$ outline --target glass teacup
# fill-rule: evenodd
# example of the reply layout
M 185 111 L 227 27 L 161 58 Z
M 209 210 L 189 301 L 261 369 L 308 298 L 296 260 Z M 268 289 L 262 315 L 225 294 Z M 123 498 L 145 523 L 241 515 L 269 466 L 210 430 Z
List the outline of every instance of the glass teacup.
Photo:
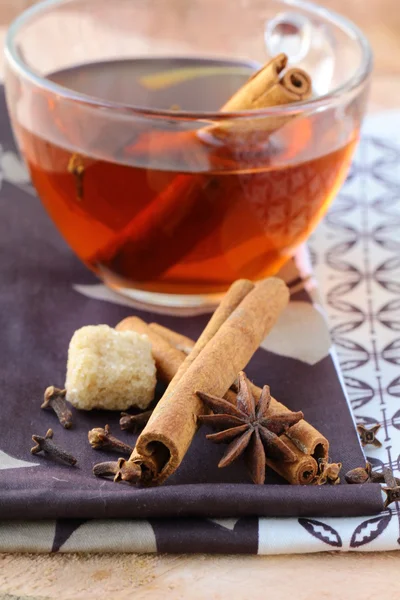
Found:
M 49 0 L 31 8 L 20 16 L 9 29 L 6 47 L 6 88 L 8 105 L 15 134 L 41 200 L 65 239 L 83 262 L 114 289 L 144 303 L 174 306 L 200 306 L 217 300 L 234 279 L 243 277 L 255 280 L 276 273 L 318 224 L 345 178 L 358 137 L 367 95 L 372 56 L 367 40 L 354 25 L 330 11 L 300 0 L 255 0 L 249 1 L 211 0 Z M 264 63 L 279 52 L 287 52 L 291 64 L 306 70 L 313 80 L 313 95 L 309 100 L 250 111 L 222 112 L 218 108 Z M 255 134 L 251 138 L 236 135 L 214 136 L 222 128 L 227 132 L 243 128 Z

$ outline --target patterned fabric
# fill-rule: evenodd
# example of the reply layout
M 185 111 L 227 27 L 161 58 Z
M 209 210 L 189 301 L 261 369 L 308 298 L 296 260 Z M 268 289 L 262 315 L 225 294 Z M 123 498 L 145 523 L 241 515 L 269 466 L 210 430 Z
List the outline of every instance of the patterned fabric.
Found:
M 394 167 L 399 160 L 400 146 L 392 142 L 393 118 L 385 136 L 384 121 L 378 123 L 379 139 L 374 138 L 375 121 L 371 121 L 347 182 L 325 221 L 311 242 L 316 274 L 320 282 L 339 358 L 357 422 L 369 425 L 380 421 L 382 428 L 379 438 L 383 444 L 381 449 L 367 450 L 367 456 L 374 466 L 388 465 L 397 468 L 400 447 L 395 399 L 398 395 L 399 382 L 396 371 L 399 344 L 397 314 L 399 289 L 397 280 L 400 220 L 396 203 L 400 182 Z M 296 518 L 216 518 L 117 520 L 61 519 L 43 522 L 5 521 L 0 523 L 0 551 L 62 551 L 205 552 L 242 552 L 266 554 L 331 550 L 360 550 L 373 551 L 397 548 L 399 543 L 399 514 L 396 507 L 371 517 L 332 518 L 307 516 Z M 3 452 L 0 456 L 0 468 L 30 472 L 33 460 L 10 456 Z M 269 340 L 265 351 L 272 355 L 287 356 L 277 340 Z M 3 177 L 30 193 L 29 184 L 6 170 Z M 320 362 L 321 357 L 313 351 L 302 364 L 314 365 Z M 296 299 L 307 317 L 310 305 L 301 294 Z M 321 333 L 314 313 L 309 322 Z M 84 293 L 90 296 L 92 284 L 86 284 Z M 303 360 L 297 354 L 292 360 Z M 311 488 L 323 493 L 324 488 Z M 348 490 L 354 486 L 338 486 Z M 29 513 L 29 500 L 25 508 Z

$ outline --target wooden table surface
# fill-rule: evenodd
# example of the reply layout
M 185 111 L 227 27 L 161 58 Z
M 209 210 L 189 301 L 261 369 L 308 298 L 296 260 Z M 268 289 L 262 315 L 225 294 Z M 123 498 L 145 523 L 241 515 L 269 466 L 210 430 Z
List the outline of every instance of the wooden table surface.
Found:
M 340 554 L 330 553 L 262 557 L 258 556 L 152 555 L 118 554 L 85 555 L 44 555 L 0 554 L 0 600 L 35 599 L 79 600 L 93 597 L 110 600 L 118 599 L 153 600 L 163 596 L 164 600 L 177 599 L 235 599 L 270 597 L 276 600 L 291 598 L 298 600 L 370 600 L 382 597 L 394 599 L 400 596 L 399 553 L 363 553 Z M 370 111 L 400 107 L 400 19 L 399 0 L 325 0 L 324 5 L 340 12 L 356 22 L 368 35 L 375 53 L 375 66 L 370 103 Z M 4 37 L 5 28 L 12 18 L 31 2 L 27 0 L 0 0 L 0 37 Z

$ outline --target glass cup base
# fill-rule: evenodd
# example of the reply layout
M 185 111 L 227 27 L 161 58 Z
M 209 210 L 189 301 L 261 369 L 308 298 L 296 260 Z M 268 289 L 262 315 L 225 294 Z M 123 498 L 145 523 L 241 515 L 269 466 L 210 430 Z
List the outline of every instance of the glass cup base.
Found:
M 141 310 L 165 314 L 188 315 L 193 315 L 213 312 L 221 300 L 224 295 L 223 293 L 207 294 L 170 294 L 151 292 L 141 290 L 133 288 L 129 288 L 106 284 L 114 291 L 133 302 L 131 305 Z

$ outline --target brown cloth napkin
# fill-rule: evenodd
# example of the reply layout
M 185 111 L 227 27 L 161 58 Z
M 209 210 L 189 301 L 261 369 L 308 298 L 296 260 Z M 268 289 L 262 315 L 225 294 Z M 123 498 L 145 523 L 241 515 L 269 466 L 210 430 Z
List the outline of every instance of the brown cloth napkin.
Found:
M 166 484 L 158 488 L 137 488 L 96 479 L 91 472 L 94 463 L 110 459 L 109 454 L 91 449 L 87 441 L 87 430 L 109 423 L 112 432 L 132 445 L 134 441 L 132 435 L 118 430 L 119 414 L 98 411 L 74 413 L 75 427 L 68 431 L 61 428 L 52 413 L 40 409 L 44 387 L 51 384 L 63 386 L 68 344 L 74 330 L 85 325 L 105 323 L 113 325 L 134 311 L 126 307 L 86 297 L 73 288 L 74 283 L 89 286 L 99 284 L 72 253 L 56 231 L 29 185 L 17 171 L 22 169 L 18 162 L 3 103 L 0 98 L 0 140 L 3 148 L 2 161 L 4 173 L 0 195 L 0 270 L 1 274 L 0 305 L 1 356 L 0 365 L 1 400 L 0 439 L 0 519 L 85 519 L 111 517 L 168 518 L 157 522 L 162 530 L 172 517 L 319 516 L 373 515 L 382 509 L 380 485 L 347 485 L 315 487 L 290 486 L 273 472 L 267 472 L 267 485 L 255 486 L 249 483 L 244 466 L 240 461 L 225 469 L 218 469 L 217 464 L 224 448 L 206 442 L 204 428 L 200 429 L 181 467 Z M 307 419 L 331 441 L 331 460 L 343 462 L 343 472 L 364 464 L 364 458 L 338 374 L 327 343 L 327 331 L 319 312 L 313 306 L 308 292 L 301 288 L 292 298 L 287 317 L 254 357 L 246 371 L 258 386 L 268 382 L 275 397 L 294 410 L 303 410 Z M 31 456 L 30 451 L 32 433 L 43 435 L 49 427 L 54 429 L 56 442 L 76 455 L 79 464 L 73 468 L 58 464 L 43 456 Z M 186 317 L 159 315 L 135 311 L 143 320 L 157 320 L 194 338 L 200 333 L 208 317 L 204 315 Z M 293 322 L 293 342 L 288 346 L 286 326 Z M 63 538 L 63 527 L 71 528 L 61 520 L 56 534 Z

